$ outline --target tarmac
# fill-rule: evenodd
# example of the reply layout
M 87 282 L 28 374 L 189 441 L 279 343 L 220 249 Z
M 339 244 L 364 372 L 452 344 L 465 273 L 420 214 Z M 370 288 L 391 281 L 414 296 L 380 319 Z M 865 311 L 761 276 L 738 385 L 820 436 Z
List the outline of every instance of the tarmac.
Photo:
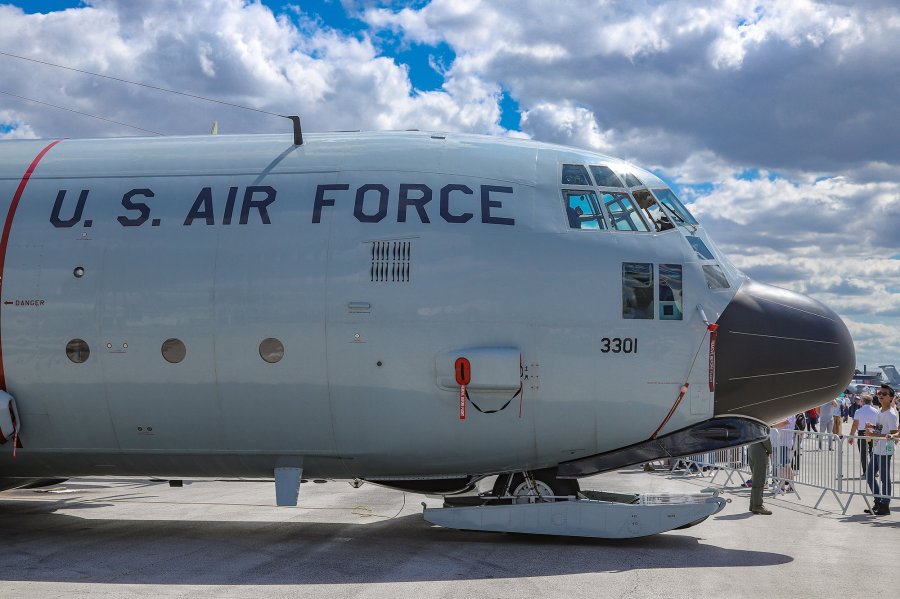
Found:
M 723 495 L 732 500 L 723 511 L 695 527 L 637 539 L 608 540 L 457 531 L 434 526 L 421 519 L 421 501 L 438 508 L 443 501 L 366 484 L 356 490 L 344 481 L 303 484 L 298 508 L 275 507 L 272 481 L 185 480 L 183 489 L 145 478 L 81 478 L 48 488 L 0 492 L 0 597 L 363 597 L 367 598 L 496 597 L 706 597 L 841 597 L 892 594 L 900 551 L 900 506 L 888 517 L 862 515 L 863 499 L 856 498 L 845 516 L 836 500 L 814 509 L 792 495 L 765 498 L 773 516 L 749 514 L 749 489 L 734 485 Z M 629 469 L 582 479 L 582 489 L 629 492 L 696 491 L 709 486 L 709 476 Z

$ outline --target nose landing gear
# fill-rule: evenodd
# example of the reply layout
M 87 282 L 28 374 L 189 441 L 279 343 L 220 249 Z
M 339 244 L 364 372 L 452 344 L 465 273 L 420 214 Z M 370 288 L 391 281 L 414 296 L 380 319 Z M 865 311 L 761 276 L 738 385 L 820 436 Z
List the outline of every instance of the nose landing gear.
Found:
M 573 479 L 558 479 L 556 468 L 552 468 L 521 473 L 504 474 L 499 476 L 495 482 L 492 492 L 493 497 L 500 499 L 511 498 L 511 502 L 515 504 L 554 501 L 560 498 L 577 497 L 580 490 L 577 480 Z

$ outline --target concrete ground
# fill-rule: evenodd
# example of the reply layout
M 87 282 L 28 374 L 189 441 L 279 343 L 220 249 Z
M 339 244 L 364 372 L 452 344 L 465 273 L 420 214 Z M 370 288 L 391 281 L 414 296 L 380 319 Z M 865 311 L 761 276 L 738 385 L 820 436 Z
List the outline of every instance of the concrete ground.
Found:
M 438 507 L 441 501 L 367 485 L 355 490 L 345 482 L 303 484 L 298 508 L 275 508 L 272 482 L 186 481 L 183 489 L 144 479 L 85 478 L 44 489 L 0 492 L 0 597 L 353 597 L 415 598 L 448 597 L 704 597 L 854 597 L 887 592 L 877 559 L 895 572 L 900 550 L 900 508 L 887 518 L 862 515 L 862 500 L 844 515 L 836 502 L 823 501 L 818 511 L 790 496 L 766 501 L 775 514 L 757 517 L 748 513 L 749 490 L 734 486 L 725 496 L 733 500 L 721 513 L 692 528 L 631 540 L 597 540 L 454 531 L 431 526 L 421 518 L 421 501 Z M 631 469 L 582 479 L 582 488 L 622 491 L 696 491 L 708 485 L 709 478 Z M 868 575 L 853 574 L 860 566 Z

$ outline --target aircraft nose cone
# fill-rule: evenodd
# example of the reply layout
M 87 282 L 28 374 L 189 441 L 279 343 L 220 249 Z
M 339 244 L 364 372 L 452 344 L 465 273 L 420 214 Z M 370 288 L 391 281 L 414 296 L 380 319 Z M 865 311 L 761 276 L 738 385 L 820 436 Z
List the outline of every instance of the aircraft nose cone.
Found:
M 748 280 L 737 293 L 718 320 L 715 381 L 715 414 L 737 414 L 749 416 L 771 423 L 823 403 L 844 391 L 852 378 L 855 367 L 855 350 L 848 330 L 839 316 L 819 302 L 804 295 Z

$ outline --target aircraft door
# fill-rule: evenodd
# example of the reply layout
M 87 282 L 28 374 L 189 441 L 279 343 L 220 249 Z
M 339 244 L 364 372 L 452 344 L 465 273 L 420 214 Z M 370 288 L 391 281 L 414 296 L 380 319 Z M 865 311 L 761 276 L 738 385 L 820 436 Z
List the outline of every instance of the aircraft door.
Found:
M 121 449 L 163 451 L 206 450 L 222 447 L 214 362 L 213 297 L 216 248 L 215 232 L 204 229 L 188 231 L 180 227 L 113 228 L 103 255 L 101 291 L 98 302 L 100 341 L 95 353 L 102 368 L 111 417 Z

